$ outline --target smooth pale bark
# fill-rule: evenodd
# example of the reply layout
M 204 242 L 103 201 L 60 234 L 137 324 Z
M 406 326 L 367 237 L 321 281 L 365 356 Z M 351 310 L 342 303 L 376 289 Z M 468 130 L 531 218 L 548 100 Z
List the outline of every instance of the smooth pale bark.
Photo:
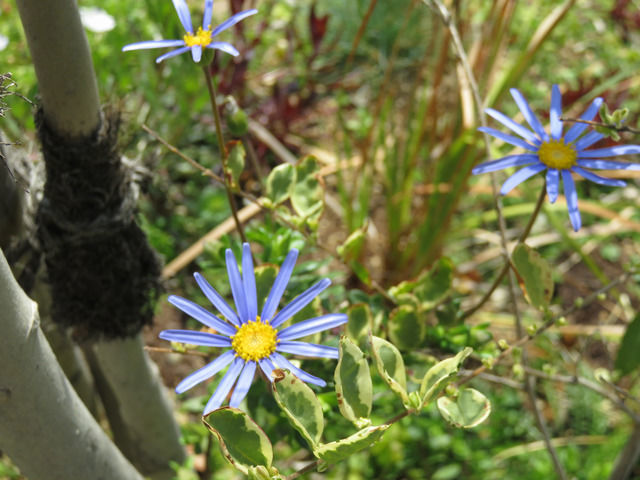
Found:
M 139 470 L 155 480 L 172 479 L 175 473 L 167 467 L 169 459 L 180 461 L 184 459 L 184 450 L 178 440 L 179 432 L 172 416 L 172 406 L 165 389 L 161 382 L 155 365 L 144 350 L 141 335 L 129 339 L 96 342 L 87 347 L 95 379 L 113 431 L 115 441 L 128 458 L 132 460 Z M 153 441 L 153 450 L 148 448 L 148 441 Z
M 0 449 L 8 454 L 24 475 L 31 480 L 99 479 L 104 480 L 143 480 L 140 475 L 101 429 L 72 388 L 56 360 L 40 328 L 37 305 L 24 293 L 15 280 L 0 249 L 0 364 Z
M 16 0 L 37 77 L 40 95 L 45 117 L 49 126 L 63 136 L 80 137 L 88 135 L 96 131 L 100 124 L 100 105 L 96 78 L 94 73 L 90 51 L 75 0 Z
M 64 139 L 80 140 L 94 136 L 101 126 L 101 111 L 96 79 L 88 45 L 75 0 L 16 0 L 37 76 L 45 124 Z M 115 408 L 119 410 L 107 412 L 110 419 L 121 418 L 127 433 L 116 436 L 116 442 L 123 441 L 122 450 L 136 466 L 145 466 L 144 474 L 156 473 L 157 466 L 162 464 L 165 472 L 172 471 L 168 465 L 171 460 L 180 462 L 186 457 L 179 443 L 178 429 L 155 371 L 149 365 L 138 337 L 123 341 L 101 342 L 108 354 L 102 355 L 100 347 L 95 368 L 113 389 L 114 403 L 111 396 L 103 400 L 106 409 Z M 87 476 L 69 476 L 65 478 L 96 478 L 96 472 Z M 91 168 L 93 158 L 87 158 L 87 167 Z M 155 417 L 143 414 L 144 411 L 154 412 Z M 75 461 L 81 463 L 85 460 L 79 455 Z M 135 439 L 135 449 L 131 448 L 131 439 Z M 146 470 L 148 464 L 153 470 Z M 121 428 L 119 423 L 114 430 Z

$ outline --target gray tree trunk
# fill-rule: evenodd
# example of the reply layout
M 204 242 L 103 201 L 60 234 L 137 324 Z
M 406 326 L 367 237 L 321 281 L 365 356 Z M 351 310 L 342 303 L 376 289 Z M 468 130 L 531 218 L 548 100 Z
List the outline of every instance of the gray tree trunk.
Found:
M 14 279 L 2 251 L 0 249 L 0 330 L 2 334 L 2 345 L 0 352 L 0 447 L 30 480 L 58 480 L 81 479 L 120 480 L 142 480 L 142 477 L 116 447 L 95 421 L 66 378 L 40 329 L 37 305 L 27 296 Z

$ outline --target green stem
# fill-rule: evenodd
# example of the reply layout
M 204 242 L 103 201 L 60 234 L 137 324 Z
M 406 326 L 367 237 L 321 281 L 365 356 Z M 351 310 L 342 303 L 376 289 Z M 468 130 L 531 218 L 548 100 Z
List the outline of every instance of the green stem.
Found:
M 215 87 L 207 64 L 203 69 L 210 98 L 212 110 L 214 115 L 216 133 L 220 151 L 223 170 L 223 174 L 224 186 L 237 230 L 243 242 L 247 242 L 242 225 L 238 217 L 238 210 L 236 202 L 232 192 L 228 175 L 228 152 L 224 140 L 222 129 L 222 124 L 219 111 L 217 104 Z
M 511 261 L 507 261 L 489 289 L 478 303 L 462 314 L 461 321 L 462 321 L 472 315 L 486 303 L 502 280 L 507 273 L 511 265 Z M 546 183 L 542 188 L 533 212 L 526 227 L 519 238 L 516 246 L 519 245 L 525 241 L 531 231 L 533 225 L 541 209 L 546 193 Z

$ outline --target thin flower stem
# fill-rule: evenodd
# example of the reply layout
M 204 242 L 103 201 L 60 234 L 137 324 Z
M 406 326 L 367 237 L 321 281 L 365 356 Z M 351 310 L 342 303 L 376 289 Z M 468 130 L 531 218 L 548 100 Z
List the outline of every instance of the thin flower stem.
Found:
M 214 115 L 216 134 L 221 156 L 223 171 L 223 182 L 229 203 L 236 226 L 236 228 L 243 242 L 247 242 L 244 232 L 242 224 L 239 220 L 238 215 L 238 210 L 236 202 L 231 189 L 227 173 L 228 169 L 228 153 L 223 137 L 221 120 L 217 104 L 215 87 L 209 70 L 209 66 L 205 65 L 203 69 Z
M 486 119 L 483 113 L 483 102 L 480 96 L 479 90 L 458 31 L 450 13 L 444 4 L 439 0 L 422 0 L 438 12 L 443 22 L 450 32 L 459 61 L 464 71 L 473 94 L 474 101 L 478 117 L 482 126 L 486 126 Z M 531 377 L 527 377 L 525 382 L 532 405 L 537 423 L 557 474 L 561 480 L 565 480 L 567 477 L 552 443 L 542 415 L 537 406 L 533 385 Z M 497 181 L 493 173 L 491 179 L 495 202 L 502 248 L 505 261 L 504 273 L 509 270 L 510 260 L 506 236 L 506 224 L 502 210 L 502 200 L 498 194 Z M 510 299 L 519 337 L 522 335 L 522 325 L 516 297 L 514 273 L 510 272 L 508 279 Z M 487 133 L 483 132 L 487 158 L 490 158 L 490 141 Z M 523 351 L 523 363 L 526 363 L 526 355 Z M 540 198 L 544 198 L 544 188 Z
M 485 304 L 489 299 L 511 267 L 511 262 L 507 261 L 496 278 L 488 290 L 478 303 L 463 313 L 460 318 L 461 321 L 471 316 Z M 524 242 L 530 233 L 533 225 L 541 209 L 546 193 L 546 185 L 542 187 L 542 188 L 532 214 L 525 228 L 519 238 L 516 245 L 517 246 Z

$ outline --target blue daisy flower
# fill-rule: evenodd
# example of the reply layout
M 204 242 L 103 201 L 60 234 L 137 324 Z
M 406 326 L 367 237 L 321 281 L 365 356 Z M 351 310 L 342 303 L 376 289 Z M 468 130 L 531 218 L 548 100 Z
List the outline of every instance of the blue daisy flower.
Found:
M 229 402 L 230 406 L 237 407 L 247 394 L 257 368 L 261 369 L 269 380 L 273 381 L 272 373 L 275 368 L 287 369 L 303 381 L 324 387 L 327 382 L 298 368 L 280 353 L 285 353 L 308 357 L 319 357 L 335 359 L 339 357 L 338 348 L 298 341 L 297 339 L 347 323 L 346 314 L 328 314 L 279 329 L 282 324 L 301 310 L 331 284 L 327 278 L 321 280 L 297 297 L 277 313 L 277 309 L 292 272 L 299 252 L 294 249 L 289 252 L 283 263 L 259 316 L 253 263 L 249 244 L 244 243 L 242 256 L 242 276 L 239 272 L 235 256 L 230 249 L 226 249 L 226 261 L 228 276 L 237 312 L 233 310 L 216 290 L 198 273 L 194 274 L 196 281 L 204 294 L 227 321 L 222 320 L 211 312 L 189 300 L 175 295 L 168 296 L 169 302 L 198 321 L 217 332 L 213 333 L 185 330 L 164 330 L 158 336 L 164 340 L 202 346 L 230 348 L 212 362 L 189 375 L 176 386 L 176 393 L 182 393 L 214 375 L 229 365 L 229 368 L 206 405 L 203 416 L 220 407 L 231 390 L 236 385 Z
M 577 174 L 590 181 L 603 185 L 621 187 L 626 185 L 625 181 L 602 177 L 586 169 L 629 170 L 640 170 L 640 164 L 606 160 L 604 158 L 640 153 L 640 145 L 623 145 L 597 149 L 586 150 L 605 136 L 594 130 L 582 135 L 587 128 L 588 124 L 576 122 L 563 134 L 561 94 L 558 85 L 553 85 L 552 90 L 550 112 L 550 136 L 544 129 L 522 94 L 516 89 L 510 89 L 511 94 L 527 122 L 533 131 L 514 121 L 499 111 L 489 108 L 485 112 L 521 137 L 519 138 L 488 127 L 482 127 L 478 129 L 514 146 L 524 148 L 528 153 L 512 155 L 478 165 L 472 170 L 473 174 L 486 173 L 517 166 L 523 167 L 505 181 L 500 191 L 503 196 L 521 183 L 536 174 L 546 170 L 546 189 L 550 202 L 554 203 L 558 197 L 561 176 L 570 218 L 574 230 L 578 231 L 581 226 L 581 218 L 578 206 L 578 199 L 572 174 Z M 596 116 L 603 101 L 597 97 L 579 119 L 590 121 Z
M 239 55 L 237 49 L 227 42 L 212 41 L 214 37 L 247 17 L 257 13 L 256 8 L 237 13 L 212 30 L 211 25 L 213 0 L 206 0 L 202 26 L 194 33 L 189 10 L 185 0 L 172 0 L 180 21 L 186 32 L 181 40 L 157 40 L 138 42 L 124 46 L 122 51 L 168 47 L 181 47 L 157 57 L 156 64 L 168 58 L 182 54 L 190 50 L 194 62 L 200 62 L 203 48 L 217 49 L 235 56 Z

